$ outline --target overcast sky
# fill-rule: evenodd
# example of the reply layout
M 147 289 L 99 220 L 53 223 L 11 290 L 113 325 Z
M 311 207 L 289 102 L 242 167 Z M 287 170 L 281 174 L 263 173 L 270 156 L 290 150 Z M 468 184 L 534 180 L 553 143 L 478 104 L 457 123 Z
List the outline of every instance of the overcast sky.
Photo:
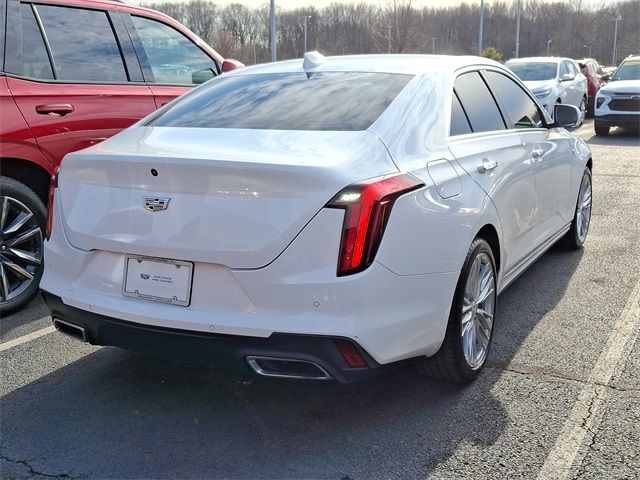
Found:
M 342 3 L 361 3 L 361 2 L 380 5 L 386 5 L 389 0 L 276 0 L 276 5 L 288 9 L 312 5 L 320 8 L 328 5 L 334 1 Z M 463 0 L 413 0 L 412 4 L 416 7 L 420 8 L 426 6 L 451 6 L 463 3 Z M 231 3 L 240 3 L 252 7 L 259 6 L 270 2 L 262 0 L 214 0 L 216 4 L 225 5 Z M 616 0 L 583 0 L 583 5 L 589 5 L 598 6 L 604 3 L 615 3 Z M 186 0 L 125 0 L 129 3 L 137 4 L 144 3 L 145 4 L 164 1 L 181 2 Z M 466 3 L 475 3 L 479 4 L 481 0 L 466 0 Z M 537 0 L 544 2 L 560 0 Z M 485 0 L 490 4 L 492 0 Z

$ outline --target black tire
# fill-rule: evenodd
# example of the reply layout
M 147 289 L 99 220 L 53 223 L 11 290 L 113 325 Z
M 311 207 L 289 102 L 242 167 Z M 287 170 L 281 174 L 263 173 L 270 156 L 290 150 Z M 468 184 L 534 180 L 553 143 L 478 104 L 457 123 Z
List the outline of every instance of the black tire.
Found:
M 5 202 L 8 206 L 6 216 L 0 230 L 0 316 L 4 316 L 21 308 L 37 294 L 44 267 L 42 257 L 44 234 L 47 213 L 44 203 L 31 189 L 17 180 L 0 175 L 0 216 Z M 39 258 L 39 263 L 29 263 L 25 269 L 32 278 L 18 276 L 15 270 L 7 266 L 8 262 L 15 265 L 18 258 L 12 252 L 12 247 L 19 247 L 22 252 L 27 246 L 30 253 Z M 5 233 L 17 217 L 16 208 L 25 207 L 33 215 L 28 222 L 14 233 Z M 22 242 L 12 246 L 10 242 L 28 231 L 35 232 Z M 8 290 L 13 293 L 7 295 Z M 35 229 L 39 226 L 39 232 Z M 11 290 L 12 286 L 16 287 Z
M 592 118 L 594 117 L 595 107 L 594 103 L 595 101 L 593 97 L 591 97 L 588 102 L 587 107 L 587 116 L 588 118 Z
M 444 340 L 440 350 L 433 356 L 425 359 L 417 365 L 420 372 L 432 378 L 459 383 L 469 383 L 477 377 L 483 368 L 489 353 L 493 336 L 496 315 L 497 297 L 495 291 L 497 279 L 494 256 L 490 246 L 483 238 L 476 238 L 469 248 L 456 288 Z M 476 258 L 485 254 L 489 258 L 494 281 L 494 291 L 492 304 L 493 310 L 493 320 L 485 356 L 480 365 L 472 368 L 466 359 L 463 349 L 462 331 L 463 309 L 463 302 L 468 279 Z
M 609 134 L 610 130 L 610 126 L 601 124 L 596 120 L 594 122 L 594 128 L 596 135 L 601 136 L 606 136 Z
M 586 240 L 590 223 L 592 207 L 592 174 L 590 169 L 586 167 L 583 174 L 580 185 L 576 202 L 576 206 L 572 222 L 569 230 L 561 240 L 562 245 L 568 249 L 575 250 L 582 248 Z M 586 181 L 588 182 L 589 192 L 589 203 L 588 212 L 580 208 L 582 203 L 584 203 L 583 192 L 583 187 Z M 582 218 L 578 214 L 581 210 L 586 215 L 586 231 L 581 231 L 578 225 Z

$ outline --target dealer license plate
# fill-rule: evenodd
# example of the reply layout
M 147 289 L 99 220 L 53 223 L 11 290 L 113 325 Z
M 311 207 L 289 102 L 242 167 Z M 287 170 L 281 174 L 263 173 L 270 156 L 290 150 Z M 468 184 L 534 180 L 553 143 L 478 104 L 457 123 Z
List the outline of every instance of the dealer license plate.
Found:
M 126 296 L 175 305 L 188 306 L 190 301 L 194 262 L 190 262 L 168 259 L 127 254 L 125 258 L 124 280 L 122 293 Z

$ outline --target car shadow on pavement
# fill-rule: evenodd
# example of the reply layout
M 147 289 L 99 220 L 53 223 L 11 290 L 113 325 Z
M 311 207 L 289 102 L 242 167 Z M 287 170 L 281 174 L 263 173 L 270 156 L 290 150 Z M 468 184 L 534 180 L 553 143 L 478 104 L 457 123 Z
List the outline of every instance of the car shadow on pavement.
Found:
M 584 140 L 590 145 L 626 146 L 640 146 L 640 135 L 639 131 L 629 130 L 631 129 L 613 128 L 608 136 L 597 136 L 594 131 L 591 137 Z
M 458 386 L 420 378 L 413 367 L 401 368 L 364 383 L 344 385 L 334 383 L 258 379 L 198 366 L 170 363 L 112 348 L 103 348 L 1 398 L 1 454 L 15 462 L 28 459 L 31 469 L 53 475 L 96 478 L 231 478 L 242 479 L 275 478 L 295 479 L 306 478 L 360 479 L 377 478 L 426 478 L 453 454 L 460 443 L 471 444 L 481 450 L 495 443 L 511 421 L 507 409 L 491 389 L 536 324 L 559 302 L 583 254 L 553 248 L 500 297 L 498 326 L 489 366 L 472 386 Z

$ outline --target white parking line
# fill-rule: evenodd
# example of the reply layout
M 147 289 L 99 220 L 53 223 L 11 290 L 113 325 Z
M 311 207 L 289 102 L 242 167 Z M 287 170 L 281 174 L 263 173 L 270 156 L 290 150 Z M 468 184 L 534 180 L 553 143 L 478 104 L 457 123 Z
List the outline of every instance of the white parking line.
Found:
M 47 335 L 56 331 L 55 326 L 50 326 L 45 328 L 38 330 L 34 332 L 0 344 L 0 352 L 2 352 L 12 348 L 43 336 Z
M 607 387 L 613 376 L 620 362 L 627 357 L 637 335 L 640 322 L 640 282 L 637 283 L 619 318 L 616 322 L 604 348 L 564 425 L 562 430 L 551 451 L 547 457 L 537 478 L 558 480 L 567 478 L 572 473 L 572 467 L 582 460 L 587 451 L 582 451 L 581 459 L 577 456 L 584 442 L 585 436 L 589 433 L 592 439 L 595 434 L 604 411 L 602 411 L 608 391 Z

